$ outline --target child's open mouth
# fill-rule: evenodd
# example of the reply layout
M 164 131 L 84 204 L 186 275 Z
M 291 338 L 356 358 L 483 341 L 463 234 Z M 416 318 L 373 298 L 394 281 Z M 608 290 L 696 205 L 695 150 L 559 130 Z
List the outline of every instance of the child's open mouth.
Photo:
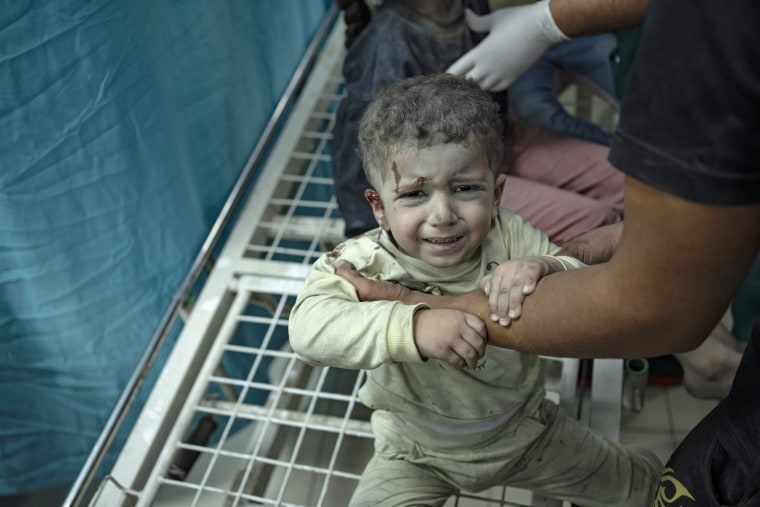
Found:
M 444 247 L 453 245 L 459 242 L 464 236 L 453 236 L 455 237 L 435 238 L 428 238 L 424 240 L 433 245 Z

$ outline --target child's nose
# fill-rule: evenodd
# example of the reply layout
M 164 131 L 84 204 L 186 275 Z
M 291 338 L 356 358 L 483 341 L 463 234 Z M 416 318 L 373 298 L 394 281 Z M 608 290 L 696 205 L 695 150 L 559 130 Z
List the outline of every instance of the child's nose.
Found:
M 456 221 L 456 213 L 451 199 L 447 196 L 441 195 L 436 195 L 431 201 L 431 207 L 429 220 L 433 225 L 440 226 L 450 225 Z

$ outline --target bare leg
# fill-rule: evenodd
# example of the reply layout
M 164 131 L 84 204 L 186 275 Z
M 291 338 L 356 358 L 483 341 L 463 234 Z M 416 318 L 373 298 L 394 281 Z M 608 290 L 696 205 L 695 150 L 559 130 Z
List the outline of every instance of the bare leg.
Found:
M 675 355 L 684 370 L 684 386 L 690 394 L 699 399 L 722 399 L 727 395 L 732 383 L 741 358 L 743 345 L 732 335 L 723 323 L 719 323 L 703 343 L 698 347 L 691 351 Z

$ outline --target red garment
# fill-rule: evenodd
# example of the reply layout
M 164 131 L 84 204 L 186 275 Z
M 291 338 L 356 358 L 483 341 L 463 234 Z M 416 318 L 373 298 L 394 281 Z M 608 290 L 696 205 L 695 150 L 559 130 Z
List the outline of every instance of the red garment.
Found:
M 531 224 L 545 232 L 553 242 L 560 244 L 577 235 L 597 227 L 621 221 L 623 216 L 623 194 L 624 174 L 611 165 L 607 159 L 608 147 L 573 138 L 560 137 L 533 127 L 519 129 L 511 155 L 513 159 L 505 163 L 505 171 L 508 175 L 501 201 L 501 205 L 525 217 Z

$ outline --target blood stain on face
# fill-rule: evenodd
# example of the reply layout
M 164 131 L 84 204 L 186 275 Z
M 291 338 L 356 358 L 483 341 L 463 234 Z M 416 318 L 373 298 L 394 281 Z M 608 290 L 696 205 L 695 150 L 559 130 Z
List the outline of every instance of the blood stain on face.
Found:
M 393 160 L 391 169 L 392 169 L 394 176 L 394 182 L 395 180 L 396 187 L 395 191 L 398 192 L 399 185 L 401 176 L 398 170 L 397 163 Z

